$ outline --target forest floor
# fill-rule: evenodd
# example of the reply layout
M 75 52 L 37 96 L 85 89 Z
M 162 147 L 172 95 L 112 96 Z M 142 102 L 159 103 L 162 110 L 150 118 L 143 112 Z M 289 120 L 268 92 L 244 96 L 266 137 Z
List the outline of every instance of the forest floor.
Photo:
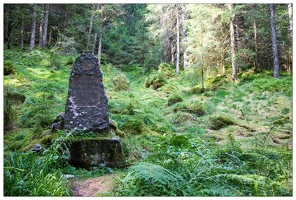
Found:
M 149 155 L 155 155 L 162 144 L 168 154 L 176 153 L 172 150 L 172 137 L 183 136 L 189 140 L 198 138 L 207 141 L 209 145 L 218 146 L 222 148 L 229 143 L 229 138 L 233 138 L 240 147 L 246 149 L 259 146 L 263 148 L 276 146 L 288 148 L 289 153 L 292 147 L 292 75 L 283 73 L 279 79 L 272 78 L 272 71 L 265 71 L 255 74 L 251 68 L 239 73 L 239 83 L 231 83 L 231 68 L 224 74 L 207 74 L 205 81 L 205 92 L 201 94 L 201 78 L 199 69 L 189 69 L 177 75 L 173 66 L 164 66 L 153 69 L 148 73 L 143 73 L 143 68 L 139 66 L 114 66 L 110 64 L 103 64 L 101 68 L 103 75 L 103 82 L 108 97 L 109 117 L 118 124 L 118 128 L 126 133 L 126 137 L 122 139 L 123 150 L 129 167 L 144 159 Z M 49 128 L 53 119 L 64 110 L 67 96 L 70 71 L 76 56 L 60 56 L 50 61 L 48 52 L 36 50 L 31 52 L 20 54 L 16 51 L 5 51 L 5 58 L 4 65 L 13 69 L 14 73 L 4 76 L 5 94 L 9 94 L 19 97 L 25 96 L 25 101 L 20 103 L 18 97 L 14 103 L 11 99 L 14 120 L 12 124 L 15 128 L 4 133 L 4 146 L 11 150 L 23 152 L 36 143 L 46 145 L 59 134 L 51 134 Z M 70 186 L 76 196 L 107 196 L 111 194 L 117 180 L 116 176 L 126 175 L 127 171 L 121 170 L 121 174 L 90 175 L 81 175 L 71 181 Z M 63 169 L 65 174 L 75 174 L 83 172 L 69 168 Z M 153 88 L 156 84 L 160 84 L 158 88 Z M 170 161 L 169 156 L 166 161 Z
M 113 185 L 113 180 L 115 176 L 114 174 L 108 174 L 98 177 L 93 177 L 89 178 L 79 179 L 72 180 L 70 184 L 71 186 L 71 190 L 74 192 L 75 196 L 81 196 L 86 197 L 97 196 L 100 194 L 108 193 L 109 190 L 112 189 Z

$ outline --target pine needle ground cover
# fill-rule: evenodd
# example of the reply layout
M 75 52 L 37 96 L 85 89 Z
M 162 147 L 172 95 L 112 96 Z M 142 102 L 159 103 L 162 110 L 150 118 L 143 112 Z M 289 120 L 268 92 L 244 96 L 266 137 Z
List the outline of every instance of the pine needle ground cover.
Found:
M 126 168 L 117 170 L 122 171 L 120 178 L 116 181 L 112 191 L 106 196 L 292 196 L 292 76 L 283 74 L 279 79 L 270 78 L 270 74 L 263 72 L 255 76 L 244 73 L 238 84 L 233 84 L 226 78 L 220 77 L 219 80 L 212 77 L 205 79 L 205 93 L 195 92 L 192 88 L 201 88 L 200 81 L 188 77 L 200 77 L 198 73 L 182 72 L 178 75 L 171 71 L 160 72 L 156 69 L 144 74 L 140 66 L 114 66 L 110 64 L 100 66 L 104 76 L 103 80 L 109 101 L 109 116 L 125 134 L 123 140 Z M 66 180 L 59 178 L 68 173 L 80 177 L 99 176 L 106 173 L 111 173 L 116 169 L 98 168 L 92 172 L 74 168 L 68 165 L 65 158 L 56 151 L 49 151 L 36 157 L 24 152 L 34 143 L 40 143 L 50 149 L 56 139 L 65 137 L 63 131 L 50 135 L 49 125 L 65 107 L 70 70 L 75 55 L 61 57 L 54 63 L 50 62 L 50 52 L 35 50 L 29 54 L 13 50 L 4 50 L 5 65 L 13 70 L 4 79 L 4 106 L 13 129 L 5 132 L 4 137 L 4 196 L 16 195 L 55 196 L 72 195 Z M 164 84 L 159 87 L 146 87 L 145 82 L 147 77 L 160 77 Z M 6 94 L 18 93 L 25 96 L 25 101 L 21 103 L 9 97 L 17 97 Z M 36 187 L 32 182 L 36 179 L 40 180 L 47 190 Z M 39 167 L 40 162 L 47 167 L 46 170 Z

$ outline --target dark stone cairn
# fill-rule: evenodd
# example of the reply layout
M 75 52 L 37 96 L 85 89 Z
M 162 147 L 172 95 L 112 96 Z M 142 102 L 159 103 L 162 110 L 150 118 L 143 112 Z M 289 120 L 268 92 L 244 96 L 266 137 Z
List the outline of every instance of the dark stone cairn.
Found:
M 72 142 L 69 149 L 70 151 L 69 163 L 76 167 L 90 169 L 95 166 L 104 165 L 114 167 L 119 167 L 123 159 L 122 146 L 118 137 L 108 136 L 109 130 L 108 98 L 107 98 L 102 80 L 102 75 L 98 61 L 92 52 L 81 53 L 81 56 L 77 58 L 73 66 L 70 77 L 69 84 L 68 96 L 66 104 L 64 123 L 64 127 L 67 132 L 74 131 L 80 131 L 86 134 L 89 132 L 96 133 L 98 137 L 88 138 L 90 137 L 76 139 Z

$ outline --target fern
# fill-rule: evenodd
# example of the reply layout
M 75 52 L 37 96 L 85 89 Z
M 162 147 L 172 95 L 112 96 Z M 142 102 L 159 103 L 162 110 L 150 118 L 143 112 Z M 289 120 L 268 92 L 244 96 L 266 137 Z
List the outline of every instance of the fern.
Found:
M 137 190 L 141 190 L 141 186 L 149 191 L 150 190 L 151 195 L 168 195 L 168 191 L 172 195 L 180 194 L 181 190 L 179 189 L 185 182 L 181 175 L 175 172 L 173 172 L 159 165 L 143 162 L 142 162 L 129 168 L 129 172 L 122 182 L 129 185 L 137 185 Z M 161 193 L 157 193 L 161 191 Z
M 154 164 L 143 162 L 129 168 L 130 172 L 128 174 L 124 179 L 123 182 L 128 182 L 137 180 L 141 180 L 159 182 L 160 184 L 167 185 L 172 184 L 183 183 L 184 181 L 181 175 L 164 168 L 162 166 Z

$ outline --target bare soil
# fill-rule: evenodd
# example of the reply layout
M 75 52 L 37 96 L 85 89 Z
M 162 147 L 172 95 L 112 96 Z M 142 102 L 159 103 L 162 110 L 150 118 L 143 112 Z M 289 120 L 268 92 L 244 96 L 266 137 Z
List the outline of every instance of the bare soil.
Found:
M 99 192 L 100 193 L 104 192 L 108 192 L 108 190 L 112 189 L 112 182 L 115 176 L 114 174 L 107 174 L 107 175 L 96 177 L 89 178 L 78 180 L 77 179 L 72 181 L 71 186 L 72 191 L 73 191 L 75 196 L 82 196 L 86 197 L 97 196 Z

